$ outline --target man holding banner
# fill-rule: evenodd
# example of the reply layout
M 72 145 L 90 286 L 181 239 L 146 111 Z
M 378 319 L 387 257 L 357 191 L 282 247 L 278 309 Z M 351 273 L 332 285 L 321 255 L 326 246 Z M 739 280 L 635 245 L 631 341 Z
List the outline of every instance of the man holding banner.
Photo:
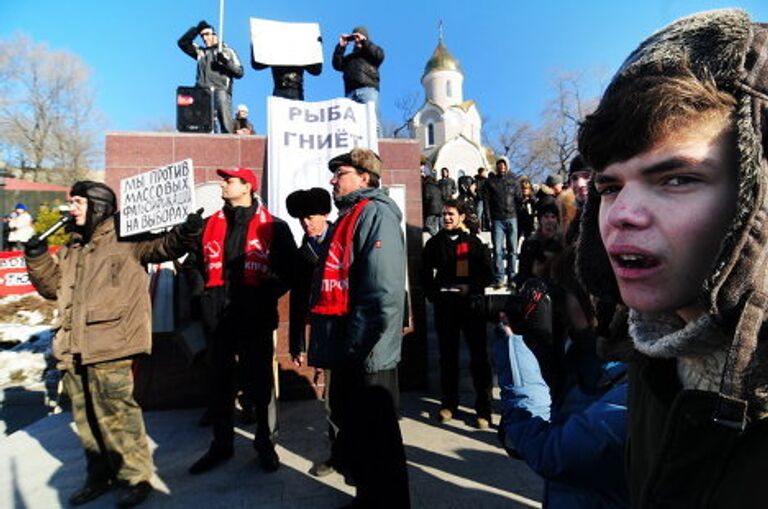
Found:
M 210 413 L 213 423 L 213 440 L 207 452 L 189 468 L 190 473 L 197 474 L 209 471 L 233 456 L 234 427 L 233 416 L 236 388 L 236 362 L 249 379 L 241 381 L 244 395 L 252 401 L 256 419 L 254 446 L 263 470 L 273 473 L 279 466 L 279 459 L 274 447 L 277 423 L 272 364 L 274 352 L 273 334 L 278 325 L 277 300 L 290 288 L 297 247 L 287 224 L 270 213 L 255 194 L 258 187 L 257 176 L 248 168 L 219 169 L 224 207 L 206 220 L 197 254 L 198 269 L 202 272 L 205 287 L 201 299 L 202 320 L 208 340 L 211 389 Z
M 401 354 L 403 317 L 405 296 L 406 251 L 400 223 L 402 215 L 397 205 L 380 186 L 381 159 L 370 149 L 356 148 L 330 160 L 328 166 L 333 175 L 331 182 L 339 216 L 331 232 L 328 247 L 316 270 L 311 301 L 311 337 L 308 355 L 308 364 L 331 369 L 330 399 L 335 402 L 334 421 L 340 427 L 331 456 L 342 465 L 329 465 L 349 470 L 357 486 L 357 496 L 354 507 L 409 507 L 405 457 L 396 409 L 399 396 L 397 369 Z
M 233 127 L 231 105 L 233 79 L 243 78 L 244 72 L 243 67 L 236 52 L 230 47 L 219 41 L 218 36 L 211 25 L 203 20 L 186 31 L 178 41 L 179 48 L 189 56 L 197 61 L 196 86 L 212 90 L 213 94 L 214 113 L 222 133 L 234 133 Z M 201 47 L 193 42 L 198 34 L 203 40 L 206 47 Z
M 72 221 L 73 239 L 54 257 L 49 254 L 46 241 L 34 236 L 26 243 L 25 252 L 30 279 L 37 290 L 43 297 L 57 301 L 59 326 L 53 344 L 53 352 L 63 373 L 63 383 L 72 403 L 72 413 L 81 442 L 85 450 L 87 476 L 85 485 L 68 498 L 71 505 L 83 504 L 100 496 L 115 487 L 123 488 L 117 503 L 119 507 L 130 507 L 140 503 L 153 491 L 150 482 L 154 469 L 145 431 L 141 409 L 133 398 L 133 357 L 151 352 L 151 317 L 148 278 L 143 265 L 171 260 L 181 256 L 196 243 L 203 224 L 200 214 L 189 214 L 185 223 L 160 236 L 131 240 L 119 236 L 116 230 L 116 196 L 105 184 L 82 180 L 72 186 L 69 199 Z

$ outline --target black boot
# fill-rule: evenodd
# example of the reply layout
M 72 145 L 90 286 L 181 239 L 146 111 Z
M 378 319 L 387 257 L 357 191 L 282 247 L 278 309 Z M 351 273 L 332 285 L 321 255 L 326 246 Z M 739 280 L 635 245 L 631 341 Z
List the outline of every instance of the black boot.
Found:
M 275 472 L 279 467 L 279 458 L 271 441 L 266 441 L 255 447 L 261 467 L 267 472 Z
M 85 484 L 79 489 L 70 495 L 69 500 L 70 505 L 76 506 L 84 504 L 97 498 L 112 489 L 112 484 L 108 481 L 97 481 L 87 480 Z
M 153 490 L 153 489 L 150 483 L 145 480 L 134 485 L 127 486 L 122 488 L 118 498 L 117 505 L 118 508 L 124 508 L 133 507 L 144 502 Z
M 189 474 L 198 474 L 206 472 L 212 469 L 230 459 L 234 454 L 233 448 L 228 448 L 212 445 L 206 453 L 189 468 Z

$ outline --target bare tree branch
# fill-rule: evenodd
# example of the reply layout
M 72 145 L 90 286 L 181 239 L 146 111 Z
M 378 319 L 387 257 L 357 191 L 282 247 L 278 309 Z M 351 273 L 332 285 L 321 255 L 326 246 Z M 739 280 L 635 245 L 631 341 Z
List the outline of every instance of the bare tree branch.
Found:
M 23 176 L 31 176 L 33 180 L 43 180 L 65 183 L 84 176 L 93 166 L 99 151 L 98 137 L 104 121 L 93 105 L 94 94 L 89 85 L 90 72 L 80 58 L 68 52 L 51 50 L 44 44 L 35 42 L 23 35 L 16 35 L 0 42 L 0 120 L 0 146 L 4 147 L 3 154 L 20 168 Z

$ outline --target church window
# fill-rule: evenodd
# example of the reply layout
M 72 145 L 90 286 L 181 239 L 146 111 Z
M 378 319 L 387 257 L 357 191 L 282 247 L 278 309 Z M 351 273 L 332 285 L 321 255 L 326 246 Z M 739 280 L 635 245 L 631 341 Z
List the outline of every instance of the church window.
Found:
M 446 80 L 446 96 L 448 97 L 452 97 L 452 83 L 449 79 L 447 82 Z
M 433 146 L 435 142 L 434 128 L 434 124 L 430 122 L 427 126 L 427 135 L 426 146 Z

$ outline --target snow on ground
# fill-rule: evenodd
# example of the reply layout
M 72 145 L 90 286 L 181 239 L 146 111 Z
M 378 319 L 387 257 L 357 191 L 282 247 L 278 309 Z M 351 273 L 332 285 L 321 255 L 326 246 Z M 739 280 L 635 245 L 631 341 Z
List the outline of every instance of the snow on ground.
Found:
M 27 388 L 42 388 L 46 385 L 57 381 L 57 373 L 52 369 L 53 363 L 50 353 L 53 331 L 49 326 L 16 326 L 4 324 L 0 324 L 0 336 L 9 337 L 9 328 L 13 337 L 26 337 L 26 339 L 11 349 L 0 351 L 0 389 L 9 387 L 20 386 Z
M 35 294 L 10 296 L 0 299 L 0 344 L 4 345 L 5 349 L 0 350 L 0 389 L 11 387 L 22 387 L 39 389 L 57 381 L 57 375 L 50 354 L 53 331 L 50 324 L 51 318 L 51 305 Z

